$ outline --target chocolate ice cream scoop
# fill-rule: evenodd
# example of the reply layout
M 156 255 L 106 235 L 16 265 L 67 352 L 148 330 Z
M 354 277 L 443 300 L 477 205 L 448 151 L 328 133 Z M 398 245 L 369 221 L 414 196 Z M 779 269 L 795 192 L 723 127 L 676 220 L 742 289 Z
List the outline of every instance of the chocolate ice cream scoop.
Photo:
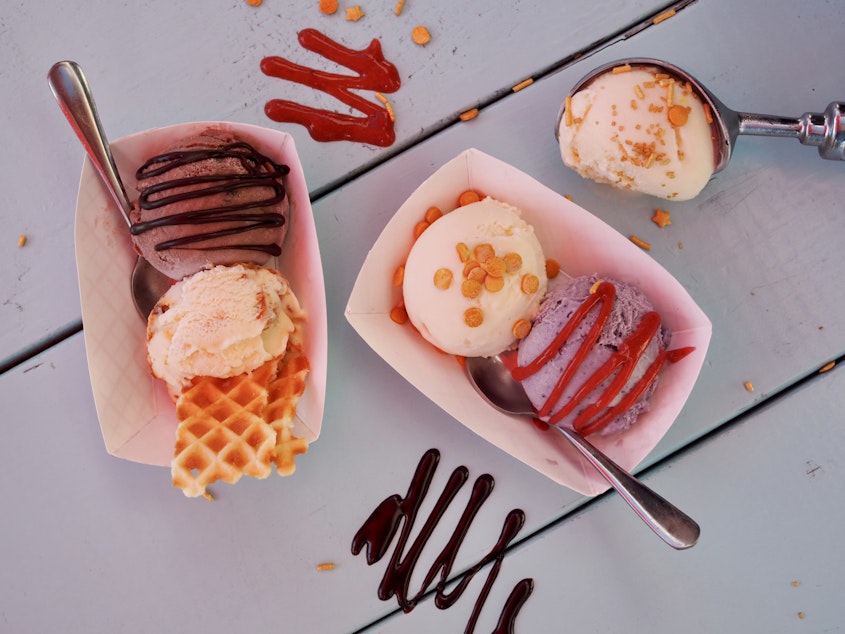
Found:
M 140 196 L 131 213 L 131 230 L 136 247 L 151 264 L 170 277 L 177 280 L 214 265 L 246 262 L 264 264 L 279 254 L 288 226 L 290 207 L 283 180 L 290 168 L 276 163 L 247 143 L 222 130 L 208 129 L 196 137 L 182 141 L 167 151 L 151 158 L 139 168 L 136 174 Z

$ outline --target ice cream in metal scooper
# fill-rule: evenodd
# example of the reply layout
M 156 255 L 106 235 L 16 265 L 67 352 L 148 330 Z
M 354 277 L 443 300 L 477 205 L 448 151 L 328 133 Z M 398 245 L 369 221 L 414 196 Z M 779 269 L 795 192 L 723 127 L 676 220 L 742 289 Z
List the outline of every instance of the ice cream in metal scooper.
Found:
M 798 139 L 801 144 L 818 147 L 821 158 L 832 160 L 845 160 L 845 123 L 842 118 L 845 111 L 845 102 L 831 102 L 823 113 L 808 112 L 796 118 L 741 112 L 730 109 L 692 75 L 668 62 L 649 58 L 626 58 L 609 63 L 595 69 L 579 80 L 571 90 L 559 113 L 555 129 L 556 138 L 560 139 L 561 124 L 566 120 L 566 107 L 573 97 L 598 78 L 621 68 L 645 68 L 665 74 L 679 83 L 690 86 L 696 93 L 712 114 L 712 123 L 715 150 L 713 172 L 718 172 L 726 166 L 730 159 L 738 135 L 767 136 Z

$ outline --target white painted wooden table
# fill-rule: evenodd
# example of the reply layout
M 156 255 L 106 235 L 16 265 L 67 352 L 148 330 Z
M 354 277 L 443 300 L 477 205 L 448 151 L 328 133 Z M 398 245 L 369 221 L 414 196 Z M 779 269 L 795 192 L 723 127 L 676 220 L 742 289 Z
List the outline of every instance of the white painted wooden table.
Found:
M 361 4 L 368 16 L 356 23 L 321 15 L 313 2 L 293 8 L 268 0 L 258 9 L 236 0 L 203 4 L 161 2 L 70 4 L 50 1 L 0 9 L 4 150 L 0 158 L 6 196 L 0 211 L 8 245 L 0 251 L 0 360 L 4 360 L 0 389 L 7 431 L 0 453 L 4 515 L 0 557 L 0 631 L 227 631 L 388 632 L 464 631 L 482 575 L 455 606 L 442 612 L 426 600 L 408 615 L 375 596 L 385 563 L 370 566 L 350 552 L 351 537 L 377 503 L 392 493 L 404 494 L 419 458 L 431 447 L 443 454 L 432 489 L 437 492 L 453 468 L 466 464 L 472 478 L 489 471 L 497 482 L 458 555 L 455 572 L 475 563 L 496 540 L 505 512 L 519 506 L 527 514 L 520 545 L 507 555 L 476 632 L 490 632 L 508 591 L 523 577 L 534 578 L 535 589 L 517 618 L 516 631 L 677 632 L 830 632 L 842 627 L 841 593 L 845 567 L 837 537 L 843 518 L 843 375 L 839 368 L 820 375 L 817 369 L 845 354 L 845 252 L 845 164 L 829 162 L 794 141 L 740 138 L 732 163 L 693 202 L 673 203 L 622 195 L 580 179 L 562 166 L 552 132 L 561 99 L 578 77 L 605 61 L 638 55 L 662 58 L 688 69 L 736 109 L 794 116 L 845 98 L 845 68 L 821 63 L 845 26 L 845 7 L 819 2 L 697 0 L 657 26 L 636 27 L 667 8 L 660 2 L 470 3 L 407 1 L 403 12 Z M 233 120 L 284 129 L 294 135 L 312 195 L 324 265 L 329 316 L 329 378 L 323 433 L 289 478 L 242 482 L 219 491 L 216 503 L 186 499 L 169 485 L 168 471 L 114 459 L 103 450 L 87 374 L 74 267 L 72 217 L 82 152 L 50 96 L 44 77 L 52 62 L 73 57 L 85 67 L 111 138 L 151 127 L 201 119 Z M 636 234 L 652 243 L 650 254 L 683 284 L 713 322 L 713 338 L 704 369 L 682 415 L 643 465 L 647 481 L 701 522 L 702 541 L 690 551 L 673 552 L 653 536 L 613 493 L 592 502 L 553 483 L 467 431 L 412 388 L 365 345 L 342 316 L 356 273 L 380 231 L 404 199 L 436 168 L 470 146 L 494 155 L 574 200 L 625 234 Z M 311 26 L 355 49 L 378 37 L 404 84 L 390 99 L 397 113 L 397 142 L 386 150 L 350 143 L 315 143 L 303 130 L 266 120 L 262 105 L 281 89 L 257 68 L 263 55 L 301 56 L 294 34 Z M 410 42 L 410 29 L 426 23 L 434 38 L 425 49 Z M 656 205 L 672 211 L 672 225 L 660 230 L 648 220 Z M 458 123 L 458 114 L 478 105 L 479 117 Z M 509 88 L 529 76 L 537 81 L 516 94 Z M 443 526 L 453 527 L 460 510 L 450 507 Z M 548 72 L 580 51 L 579 61 Z M 316 564 L 329 561 L 336 568 L 318 572 Z M 140 56 L 153 33 L 158 42 Z

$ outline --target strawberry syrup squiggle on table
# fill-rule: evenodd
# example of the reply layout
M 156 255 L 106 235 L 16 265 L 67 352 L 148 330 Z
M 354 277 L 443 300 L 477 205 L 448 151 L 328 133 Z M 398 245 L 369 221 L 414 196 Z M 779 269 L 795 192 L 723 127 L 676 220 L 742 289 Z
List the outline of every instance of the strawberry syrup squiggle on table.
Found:
M 358 51 L 343 46 L 314 29 L 305 29 L 297 36 L 302 47 L 354 71 L 358 75 L 344 75 L 308 68 L 277 56 L 266 57 L 261 62 L 261 69 L 266 75 L 306 85 L 331 95 L 364 115 L 359 117 L 316 108 L 281 99 L 269 100 L 265 106 L 265 114 L 273 121 L 295 123 L 306 127 L 313 139 L 323 142 L 344 140 L 361 142 L 384 147 L 391 145 L 396 139 L 391 114 L 386 108 L 359 95 L 353 90 L 368 90 L 380 93 L 392 93 L 399 89 L 401 82 L 396 67 L 384 58 L 379 41 L 375 38 L 366 49 Z

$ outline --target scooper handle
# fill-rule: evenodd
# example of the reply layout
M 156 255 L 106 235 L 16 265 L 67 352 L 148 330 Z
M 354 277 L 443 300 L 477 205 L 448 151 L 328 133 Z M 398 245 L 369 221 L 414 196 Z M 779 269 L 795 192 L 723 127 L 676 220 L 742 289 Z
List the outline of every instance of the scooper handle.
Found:
M 831 102 L 823 113 L 806 113 L 797 119 L 791 119 L 766 115 L 739 113 L 739 134 L 762 136 L 775 136 L 796 138 L 804 145 L 816 146 L 822 158 L 832 160 L 845 160 L 845 102 Z

